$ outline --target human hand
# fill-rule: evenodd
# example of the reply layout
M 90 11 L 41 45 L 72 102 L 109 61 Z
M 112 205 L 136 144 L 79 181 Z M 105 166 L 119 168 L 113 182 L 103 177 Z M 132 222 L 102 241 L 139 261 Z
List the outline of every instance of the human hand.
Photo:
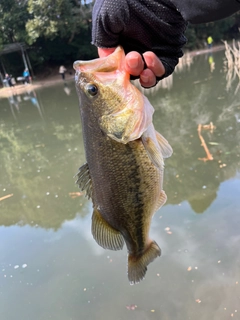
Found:
M 131 75 L 139 77 L 141 85 L 146 88 L 149 88 L 155 85 L 157 80 L 156 77 L 161 77 L 165 74 L 165 69 L 162 63 L 158 57 L 154 53 L 150 51 L 143 53 L 143 55 L 147 68 L 144 69 L 144 62 L 142 58 L 141 54 L 135 51 L 131 51 L 126 55 L 125 60 L 125 68 L 127 72 Z M 114 52 L 115 48 L 98 48 L 99 57 L 104 57 Z
M 108 55 L 118 46 L 122 46 L 126 55 L 126 70 L 134 77 L 139 77 L 141 85 L 148 88 L 155 85 L 157 81 L 166 77 L 173 73 L 174 69 L 177 64 L 179 59 L 183 54 L 182 47 L 186 42 L 184 35 L 187 23 L 178 10 L 169 0 L 150 1 L 130 1 L 95 0 L 92 15 L 92 44 L 99 48 L 112 48 L 110 49 L 99 49 L 101 57 Z M 144 66 L 143 57 L 146 63 Z

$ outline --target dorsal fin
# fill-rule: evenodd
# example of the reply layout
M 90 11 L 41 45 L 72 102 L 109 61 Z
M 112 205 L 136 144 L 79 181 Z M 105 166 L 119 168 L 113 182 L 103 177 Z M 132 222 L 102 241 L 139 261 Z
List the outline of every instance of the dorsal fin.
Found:
M 88 198 L 92 198 L 92 183 L 90 174 L 88 164 L 86 163 L 80 167 L 78 173 L 73 177 L 77 177 L 76 184 L 78 184 L 78 185 L 81 190 L 81 191 L 85 191 Z

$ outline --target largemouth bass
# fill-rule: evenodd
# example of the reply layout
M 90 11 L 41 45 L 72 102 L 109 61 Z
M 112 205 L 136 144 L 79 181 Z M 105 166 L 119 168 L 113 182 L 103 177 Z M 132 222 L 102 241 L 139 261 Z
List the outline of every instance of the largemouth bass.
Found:
M 161 255 L 161 251 L 157 243 L 149 238 L 149 232 L 152 216 L 166 201 L 166 195 L 162 188 L 164 163 L 163 158 L 169 157 L 172 153 L 172 149 L 165 138 L 155 131 L 152 121 L 152 117 L 154 110 L 147 98 L 130 82 L 130 75 L 124 70 L 124 61 L 125 55 L 122 48 L 118 47 L 115 52 L 106 57 L 88 61 L 78 61 L 74 63 L 76 86 L 80 102 L 80 111 L 82 123 L 84 144 L 87 162 L 79 169 L 77 182 L 81 190 L 85 190 L 88 197 L 92 199 L 93 204 L 92 227 L 92 234 L 96 242 L 103 248 L 114 250 L 121 250 L 126 242 L 128 253 L 128 278 L 131 284 L 137 283 L 144 278 L 148 264 Z

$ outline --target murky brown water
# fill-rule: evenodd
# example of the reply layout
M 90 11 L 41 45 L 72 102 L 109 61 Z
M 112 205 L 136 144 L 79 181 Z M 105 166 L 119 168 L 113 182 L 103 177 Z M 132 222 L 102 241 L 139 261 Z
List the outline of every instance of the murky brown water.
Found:
M 7 320 L 23 319 L 28 320 L 76 320 L 80 319 L 117 320 L 147 319 L 176 320 L 207 320 L 240 319 L 240 164 L 240 92 L 235 92 L 239 81 L 233 82 L 228 92 L 226 77 L 223 68 L 223 52 L 213 54 L 215 69 L 211 74 L 207 55 L 196 57 L 190 67 L 174 74 L 172 88 L 149 92 L 149 97 L 156 110 L 154 117 L 155 128 L 168 139 L 174 150 L 173 156 L 166 161 L 164 188 L 168 196 L 167 204 L 155 214 L 152 224 L 151 235 L 162 249 L 162 256 L 149 265 L 146 279 L 138 285 L 130 286 L 127 280 L 126 269 L 127 251 L 114 252 L 101 249 L 92 239 L 90 228 L 92 207 L 90 202 L 80 195 L 73 178 L 78 168 L 84 161 L 84 154 L 77 98 L 73 82 L 68 82 L 67 87 L 62 84 L 7 99 L 0 99 L 0 198 L 10 195 L 7 199 L 0 201 L 0 319 Z M 200 133 L 206 144 L 207 150 L 201 144 L 197 129 L 199 124 L 207 125 L 211 122 L 216 128 L 212 131 L 203 127 Z M 211 155 L 214 160 L 207 160 Z

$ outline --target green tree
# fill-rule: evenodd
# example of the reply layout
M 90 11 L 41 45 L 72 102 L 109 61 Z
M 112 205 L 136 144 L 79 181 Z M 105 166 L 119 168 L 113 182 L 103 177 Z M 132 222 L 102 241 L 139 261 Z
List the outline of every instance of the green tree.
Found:
M 29 15 L 27 11 L 27 1 L 21 0 L 1 0 L 0 3 L 0 44 L 6 44 L 14 42 L 21 42 L 26 40 L 26 36 L 25 25 Z
M 28 0 L 28 10 L 30 17 L 26 24 L 26 28 L 28 35 L 28 43 L 33 45 L 37 49 L 29 53 L 34 65 L 42 66 L 44 64 L 52 67 L 61 63 L 72 64 L 73 61 L 77 59 L 90 59 L 96 56 L 95 49 L 94 47 L 90 45 L 91 37 L 91 15 L 93 3 L 91 2 L 87 4 L 80 1 L 75 0 Z
M 188 41 L 186 48 L 190 49 L 190 50 L 203 47 L 206 43 L 206 39 L 210 34 L 214 40 L 214 44 L 221 43 L 221 40 L 227 40 L 239 38 L 240 16 L 239 12 L 234 15 L 227 18 L 214 22 L 194 25 L 190 24 L 187 29 L 186 34 Z
M 81 2 L 77 1 L 61 0 L 28 0 L 28 12 L 30 13 L 31 17 L 26 24 L 26 29 L 28 33 L 29 43 L 33 43 L 41 37 L 52 40 L 58 37 L 66 39 L 71 43 L 75 35 L 81 32 L 81 28 L 87 28 L 89 24 L 91 13 L 91 5 L 82 6 Z

